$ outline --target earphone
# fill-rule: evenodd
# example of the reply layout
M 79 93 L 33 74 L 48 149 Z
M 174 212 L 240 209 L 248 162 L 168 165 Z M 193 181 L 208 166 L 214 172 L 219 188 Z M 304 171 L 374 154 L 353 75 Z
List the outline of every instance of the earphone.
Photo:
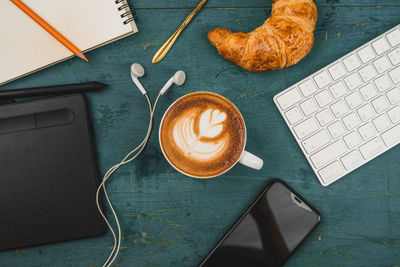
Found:
M 181 70 L 180 70 L 176 72 L 173 77 L 171 77 L 160 91 L 159 94 L 162 95 L 171 87 L 173 83 L 179 86 L 183 84 L 185 82 L 186 78 L 186 73 Z
M 146 91 L 140 82 L 138 78 L 144 76 L 145 72 L 144 68 L 139 64 L 137 63 L 133 63 L 135 64 L 132 64 L 130 69 L 131 75 L 132 80 L 137 87 L 144 96 L 147 92 Z
M 121 244 L 121 230 L 118 217 L 109 198 L 105 184 L 111 175 L 121 166 L 133 161 L 144 149 L 149 139 L 153 124 L 154 112 L 160 96 L 164 94 L 173 84 L 180 86 L 186 81 L 186 74 L 181 70 L 177 71 L 167 82 L 160 91 L 155 101 L 153 107 L 146 90 L 140 82 L 139 78 L 145 75 L 145 70 L 139 63 L 133 63 L 130 68 L 130 72 L 132 80 L 140 92 L 145 96 L 149 106 L 150 116 L 149 123 L 146 135 L 142 142 L 134 149 L 127 154 L 123 159 L 123 160 L 109 169 L 104 176 L 102 181 L 99 186 L 96 193 L 96 204 L 101 215 L 105 221 L 113 236 L 114 240 L 114 244 L 113 249 L 103 266 L 104 267 L 112 265 L 118 255 Z M 118 239 L 113 228 L 101 209 L 100 202 L 100 191 L 102 188 L 107 202 L 107 203 L 114 217 L 117 227 Z
M 132 80 L 143 95 L 147 94 L 147 92 L 144 88 L 140 82 L 138 78 L 144 76 L 145 72 L 144 68 L 139 64 L 135 63 L 131 65 L 131 76 Z M 160 91 L 158 95 L 162 95 L 173 85 L 171 84 L 175 84 L 179 86 L 183 84 L 184 83 L 186 79 L 186 75 L 184 71 L 180 70 L 178 70 L 167 82 Z

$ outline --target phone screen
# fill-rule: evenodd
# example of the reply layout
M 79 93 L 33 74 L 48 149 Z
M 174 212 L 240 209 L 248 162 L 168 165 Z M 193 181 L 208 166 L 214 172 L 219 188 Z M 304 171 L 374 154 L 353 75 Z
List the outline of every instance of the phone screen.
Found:
M 297 195 L 286 186 L 280 182 L 274 182 L 258 199 L 256 203 L 251 207 L 247 214 L 239 220 L 227 235 L 203 262 L 200 266 L 205 267 L 223 266 L 238 267 L 253 266 L 251 267 L 266 266 L 282 266 L 288 259 L 294 251 L 314 228 L 319 223 L 320 217 L 317 212 L 308 205 Z

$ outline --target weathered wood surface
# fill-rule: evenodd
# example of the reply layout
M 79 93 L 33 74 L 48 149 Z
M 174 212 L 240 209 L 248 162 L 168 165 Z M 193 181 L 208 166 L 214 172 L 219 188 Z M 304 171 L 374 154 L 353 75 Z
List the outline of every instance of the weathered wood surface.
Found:
M 186 70 L 188 79 L 183 87 L 174 87 L 160 100 L 153 135 L 147 148 L 137 161 L 119 170 L 107 187 L 121 220 L 124 238 L 117 266 L 195 266 L 272 177 L 283 178 L 319 209 L 322 215 L 322 223 L 289 262 L 288 266 L 400 266 L 400 152 L 398 146 L 327 188 L 320 185 L 273 103 L 272 99 L 275 94 L 383 32 L 400 23 L 400 4 L 398 0 L 317 0 L 319 14 L 315 45 L 310 54 L 297 65 L 287 69 L 264 74 L 248 73 L 221 58 L 206 39 L 207 32 L 214 27 L 228 27 L 237 31 L 249 31 L 261 24 L 269 14 L 271 1 L 256 0 L 234 1 L 211 0 L 183 33 L 165 59 L 157 65 L 151 64 L 151 58 L 160 46 L 175 30 L 197 2 L 192 0 L 154 1 L 136 0 L 132 3 L 138 7 L 140 33 L 86 54 L 91 61 L 88 65 L 79 59 L 73 59 L 2 87 L 0 89 L 98 80 L 110 84 L 109 88 L 101 92 L 89 94 L 100 171 L 103 173 L 143 139 L 148 118 L 146 102 L 129 79 L 129 65 L 134 62 L 143 63 L 147 73 L 141 80 L 153 99 L 168 78 L 178 69 Z M 198 180 L 184 177 L 171 168 L 163 158 L 158 143 L 157 132 L 161 116 L 171 102 L 184 94 L 198 90 L 210 90 L 224 95 L 233 101 L 244 115 L 249 133 L 247 149 L 263 158 L 265 163 L 264 168 L 258 172 L 238 165 L 218 179 Z M 0 253 L 0 266 L 101 266 L 112 246 L 111 233 L 99 237 Z

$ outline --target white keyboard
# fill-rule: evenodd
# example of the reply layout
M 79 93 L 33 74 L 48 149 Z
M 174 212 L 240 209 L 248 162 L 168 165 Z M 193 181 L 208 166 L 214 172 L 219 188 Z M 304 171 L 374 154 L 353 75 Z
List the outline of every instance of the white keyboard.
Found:
M 396 145 L 400 142 L 400 24 L 390 30 L 310 76 L 287 89 L 274 97 L 274 101 L 320 181 L 322 185 L 326 186 L 337 180 Z

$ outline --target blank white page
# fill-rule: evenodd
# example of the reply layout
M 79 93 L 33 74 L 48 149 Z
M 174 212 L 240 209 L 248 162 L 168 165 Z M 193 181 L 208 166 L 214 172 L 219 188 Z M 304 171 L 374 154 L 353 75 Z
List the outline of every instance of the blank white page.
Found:
M 128 18 L 120 18 L 127 9 L 121 11 L 117 10 L 123 3 L 117 5 L 114 0 L 24 0 L 24 3 L 56 29 L 83 52 L 138 31 L 134 22 L 126 24 L 122 23 Z M 71 57 L 73 53 L 64 46 L 16 6 L 8 0 L 0 0 L 0 84 L 30 73 Z

